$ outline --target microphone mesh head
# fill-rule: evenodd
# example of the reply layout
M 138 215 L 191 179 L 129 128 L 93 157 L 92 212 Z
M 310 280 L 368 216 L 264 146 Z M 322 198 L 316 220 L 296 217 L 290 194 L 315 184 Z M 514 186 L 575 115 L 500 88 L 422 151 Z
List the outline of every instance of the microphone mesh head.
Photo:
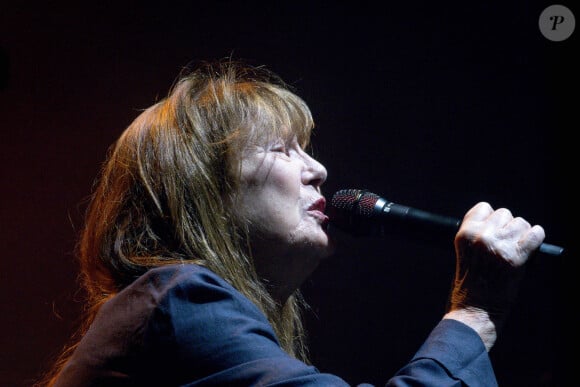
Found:
M 380 197 L 374 193 L 366 192 L 362 196 L 359 205 L 359 213 L 361 216 L 368 217 L 372 216 L 374 211 L 374 207 Z
M 330 224 L 351 234 L 357 236 L 364 236 L 375 235 L 381 232 L 381 228 L 377 226 L 375 220 L 377 212 L 374 207 L 380 197 L 365 190 L 355 189 L 346 189 L 335 192 L 331 200 L 331 204 L 328 209 L 328 213 L 330 220 Z
M 365 190 L 353 189 L 344 189 L 336 192 L 331 201 L 332 206 L 340 210 L 343 210 L 358 216 L 367 217 L 371 217 L 373 214 L 374 207 L 379 198 L 379 196 Z

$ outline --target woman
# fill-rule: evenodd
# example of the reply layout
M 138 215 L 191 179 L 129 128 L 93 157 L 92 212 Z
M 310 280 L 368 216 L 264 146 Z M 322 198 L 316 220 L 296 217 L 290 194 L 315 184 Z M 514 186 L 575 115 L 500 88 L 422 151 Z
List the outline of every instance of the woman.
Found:
M 298 288 L 324 258 L 332 254 L 334 245 L 325 228 L 328 222 L 321 187 L 327 176 L 325 168 L 305 151 L 314 125 L 309 107 L 276 76 L 262 68 L 227 61 L 203 65 L 179 78 L 167 98 L 144 111 L 126 130 L 111 149 L 91 201 L 78 247 L 84 287 L 88 295 L 86 318 L 75 343 L 66 350 L 44 384 L 57 386 L 120 385 L 190 386 L 195 385 L 298 385 L 347 386 L 338 376 L 320 373 L 308 360 L 300 314 L 303 304 Z M 497 331 L 513 300 L 525 261 L 544 239 L 544 230 L 512 215 L 507 209 L 494 210 L 486 203 L 479 203 L 467 212 L 456 238 L 457 270 L 448 311 L 410 362 L 388 381 L 387 385 L 496 385 L 495 376 L 487 353 L 495 342 Z

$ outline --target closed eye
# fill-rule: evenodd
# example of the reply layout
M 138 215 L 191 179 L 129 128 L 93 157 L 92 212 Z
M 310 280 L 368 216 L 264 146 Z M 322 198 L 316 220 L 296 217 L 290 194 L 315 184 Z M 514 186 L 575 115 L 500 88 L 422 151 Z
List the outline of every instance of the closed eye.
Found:
M 302 151 L 300 145 L 297 140 L 296 135 L 294 137 L 285 141 L 284 139 L 280 139 L 272 144 L 269 148 L 271 152 L 280 153 L 289 156 L 294 152 L 299 153 Z
M 277 153 L 281 153 L 288 156 L 290 151 L 290 146 L 285 143 L 286 142 L 280 141 L 275 143 L 270 147 L 270 151 L 273 152 Z
M 276 152 L 287 153 L 287 147 L 284 145 L 286 144 L 278 144 L 274 146 L 269 150 Z

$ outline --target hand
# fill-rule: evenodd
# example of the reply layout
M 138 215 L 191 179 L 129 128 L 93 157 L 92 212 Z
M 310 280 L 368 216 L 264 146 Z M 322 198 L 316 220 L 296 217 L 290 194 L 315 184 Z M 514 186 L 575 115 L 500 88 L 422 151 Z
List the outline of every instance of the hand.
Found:
M 445 317 L 459 320 L 473 327 L 479 333 L 488 349 L 495 343 L 497 332 L 501 327 L 517 295 L 518 288 L 524 273 L 524 266 L 534 251 L 538 248 L 545 238 L 545 232 L 541 226 L 532 226 L 521 217 L 513 217 L 511 212 L 504 208 L 494 210 L 488 203 L 480 202 L 467 212 L 455 237 L 456 267 L 454 282 L 450 297 L 449 312 Z

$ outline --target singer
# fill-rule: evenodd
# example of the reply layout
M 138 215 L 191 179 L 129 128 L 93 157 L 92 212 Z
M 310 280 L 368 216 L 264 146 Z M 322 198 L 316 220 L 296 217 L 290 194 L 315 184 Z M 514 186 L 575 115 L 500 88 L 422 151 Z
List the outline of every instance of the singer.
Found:
M 314 123 L 308 106 L 282 80 L 264 68 L 228 60 L 201 64 L 181 73 L 167 97 L 142 112 L 111 147 L 89 204 L 78 246 L 82 285 L 88 296 L 84 321 L 75 337 L 36 386 L 257 386 L 349 386 L 340 376 L 326 373 L 309 362 L 301 312 L 305 305 L 299 288 L 324 259 L 329 259 L 338 245 L 328 230 L 329 219 L 321 189 L 328 171 L 306 151 Z M 527 261 L 546 238 L 542 227 L 483 202 L 474 205 L 463 218 L 455 235 L 456 271 L 448 308 L 414 356 L 384 383 L 388 386 L 498 386 L 488 352 L 492 349 L 512 304 Z

